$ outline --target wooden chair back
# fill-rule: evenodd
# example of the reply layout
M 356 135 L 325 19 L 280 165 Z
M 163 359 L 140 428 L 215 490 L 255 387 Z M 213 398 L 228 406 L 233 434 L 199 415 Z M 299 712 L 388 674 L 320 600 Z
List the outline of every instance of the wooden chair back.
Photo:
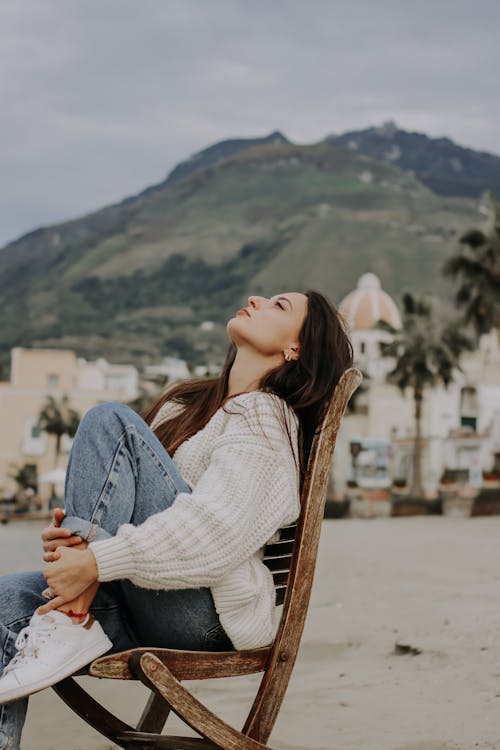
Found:
M 335 445 L 341 421 L 351 396 L 361 382 L 363 374 L 356 368 L 351 368 L 344 372 L 337 386 L 320 430 L 313 442 L 301 496 L 301 513 L 296 525 L 282 530 L 279 542 L 267 546 L 263 558 L 274 575 L 278 602 L 283 601 L 284 605 L 280 623 L 260 687 L 242 733 L 266 743 L 273 727 L 284 697 L 296 658 L 305 623 L 312 588 L 329 477 Z

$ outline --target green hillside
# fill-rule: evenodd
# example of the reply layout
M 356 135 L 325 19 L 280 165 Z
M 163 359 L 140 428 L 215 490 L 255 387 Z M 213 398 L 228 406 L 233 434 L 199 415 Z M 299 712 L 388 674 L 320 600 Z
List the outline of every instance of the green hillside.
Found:
M 386 290 L 398 297 L 403 288 L 435 290 L 451 296 L 451 290 L 438 272 L 444 258 L 455 248 L 459 233 L 478 222 L 477 208 L 472 200 L 437 196 L 407 173 L 328 142 L 306 147 L 279 142 L 251 147 L 217 163 L 78 220 L 32 232 L 0 251 L 0 354 L 4 361 L 13 345 L 69 346 L 85 356 L 105 355 L 112 360 L 145 363 L 169 353 L 185 356 L 192 364 L 220 359 L 225 348 L 224 322 L 249 294 L 316 287 L 336 301 L 353 288 L 360 275 L 369 270 L 379 275 Z M 217 323 L 213 331 L 200 330 L 200 322 L 208 319 Z

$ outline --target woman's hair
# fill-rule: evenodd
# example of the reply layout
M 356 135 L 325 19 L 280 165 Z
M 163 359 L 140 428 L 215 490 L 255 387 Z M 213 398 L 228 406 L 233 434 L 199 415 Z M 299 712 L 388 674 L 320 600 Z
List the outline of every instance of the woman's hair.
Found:
M 306 294 L 308 300 L 306 316 L 299 334 L 300 354 L 299 359 L 283 363 L 265 375 L 258 386 L 260 390 L 277 395 L 291 407 L 299 419 L 299 458 L 301 481 L 305 474 L 313 438 L 320 427 L 326 410 L 342 373 L 352 365 L 353 355 L 352 346 L 339 313 L 323 294 L 309 290 Z M 165 401 L 172 401 L 189 407 L 156 427 L 155 433 L 171 456 L 185 440 L 203 428 L 219 408 L 224 405 L 227 394 L 229 374 L 236 355 L 236 348 L 231 344 L 220 376 L 181 382 L 156 399 L 142 416 L 149 425 Z

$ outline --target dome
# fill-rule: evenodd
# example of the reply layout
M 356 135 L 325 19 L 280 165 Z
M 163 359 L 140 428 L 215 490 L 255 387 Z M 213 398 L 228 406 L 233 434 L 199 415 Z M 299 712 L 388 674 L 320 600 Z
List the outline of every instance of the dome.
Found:
M 379 278 L 374 273 L 366 273 L 360 277 L 356 289 L 347 295 L 339 305 L 339 310 L 352 330 L 359 329 L 370 329 L 374 327 L 378 320 L 383 320 L 396 329 L 401 328 L 401 317 L 398 309 L 393 299 L 382 289 Z

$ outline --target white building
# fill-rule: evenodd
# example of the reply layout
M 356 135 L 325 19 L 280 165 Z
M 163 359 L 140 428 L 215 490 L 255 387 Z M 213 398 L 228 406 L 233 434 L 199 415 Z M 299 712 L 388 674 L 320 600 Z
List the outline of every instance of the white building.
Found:
M 341 303 L 339 309 L 347 324 L 350 331 L 356 365 L 372 379 L 383 382 L 387 373 L 391 368 L 391 361 L 380 357 L 380 342 L 391 342 L 391 335 L 387 332 L 374 327 L 379 320 L 383 320 L 396 329 L 400 329 L 402 324 L 400 313 L 394 301 L 381 287 L 380 281 L 374 273 L 367 273 L 360 277 L 356 289 L 347 295 Z
M 386 374 L 393 366 L 392 362 L 380 355 L 380 342 L 390 340 L 390 334 L 374 327 L 379 319 L 385 320 L 397 329 L 401 326 L 401 318 L 395 303 L 382 288 L 379 279 L 373 274 L 365 274 L 359 281 L 357 288 L 342 301 L 339 308 L 350 329 L 356 364 L 366 375 L 361 391 L 357 395 L 355 413 L 349 413 L 343 422 L 334 461 L 334 492 L 341 497 L 348 481 L 354 479 L 361 488 L 389 488 L 394 480 L 410 482 L 411 463 L 415 427 L 413 394 L 410 388 L 404 396 L 397 387 L 385 381 Z M 425 490 L 431 498 L 435 495 L 439 481 L 445 471 L 465 470 L 465 474 L 491 471 L 495 463 L 500 461 L 500 349 L 497 331 L 480 338 L 478 350 L 463 356 L 461 361 L 462 371 L 454 372 L 454 379 L 447 389 L 441 386 L 425 390 L 422 411 L 423 460 L 422 473 Z
M 76 361 L 78 366 L 77 379 L 77 389 L 84 391 L 106 392 L 113 395 L 114 399 L 118 401 L 131 401 L 137 396 L 139 384 L 139 376 L 136 367 L 129 365 L 112 364 L 103 358 L 99 358 L 95 361 L 90 361 L 80 358 Z
M 159 364 L 147 366 L 145 369 L 145 374 L 146 378 L 155 378 L 159 376 L 165 377 L 169 382 L 174 381 L 187 379 L 191 376 L 187 364 L 185 360 L 170 356 L 165 356 Z

